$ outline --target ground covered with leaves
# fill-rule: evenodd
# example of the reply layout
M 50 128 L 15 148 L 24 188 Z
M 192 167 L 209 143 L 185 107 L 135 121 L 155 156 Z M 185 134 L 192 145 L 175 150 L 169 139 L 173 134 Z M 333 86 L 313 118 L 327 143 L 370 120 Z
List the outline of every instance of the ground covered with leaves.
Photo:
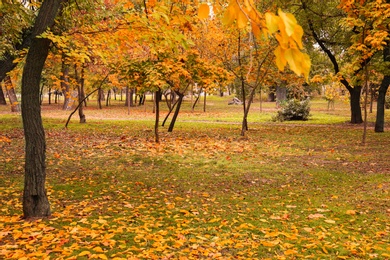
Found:
M 253 124 L 245 137 L 239 136 L 239 126 L 235 124 L 198 122 L 178 123 L 173 133 L 167 133 L 165 128 L 161 128 L 161 144 L 154 143 L 153 121 L 92 121 L 85 125 L 73 124 L 67 130 L 63 129 L 64 119 L 45 119 L 47 142 L 47 187 L 52 209 L 52 218 L 26 221 L 21 219 L 21 197 L 23 185 L 23 134 L 19 116 L 0 115 L 0 205 L 0 258 L 15 259 L 299 259 L 390 259 L 390 163 L 390 133 L 376 134 L 369 130 L 366 147 L 360 144 L 362 129 L 345 124 L 322 125 L 316 124 L 280 124 L 269 122 Z

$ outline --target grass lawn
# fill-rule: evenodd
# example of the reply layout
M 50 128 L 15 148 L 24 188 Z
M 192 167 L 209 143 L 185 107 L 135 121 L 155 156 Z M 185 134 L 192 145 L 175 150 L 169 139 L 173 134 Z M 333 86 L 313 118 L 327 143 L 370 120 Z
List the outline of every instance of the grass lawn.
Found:
M 21 200 L 23 185 L 23 133 L 20 115 L 8 113 L 9 107 L 0 107 L 0 221 L 0 258 L 9 259 L 304 259 L 390 259 L 390 130 L 388 125 L 385 133 L 377 134 L 372 131 L 375 113 L 368 115 L 367 145 L 361 145 L 363 126 L 348 125 L 349 114 L 348 105 L 338 102 L 334 110 L 328 111 L 324 100 L 312 100 L 312 117 L 309 121 L 277 123 L 270 121 L 276 110 L 274 103 L 263 102 L 261 112 L 259 103 L 254 103 L 248 120 L 250 128 L 245 137 L 240 136 L 241 106 L 227 106 L 229 97 L 208 97 L 206 113 L 200 105 L 191 113 L 189 99 L 185 102 L 173 132 L 167 133 L 168 125 L 160 128 L 160 144 L 154 142 L 152 103 L 128 110 L 118 101 L 112 101 L 112 105 L 99 110 L 92 101 L 86 109 L 87 124 L 79 124 L 75 116 L 67 129 L 63 127 L 70 112 L 60 110 L 60 105 L 43 105 L 42 111 L 47 139 L 47 190 L 52 209 L 52 218 L 23 222 Z M 163 103 L 162 120 L 167 112 Z M 385 122 L 390 122 L 388 114 Z

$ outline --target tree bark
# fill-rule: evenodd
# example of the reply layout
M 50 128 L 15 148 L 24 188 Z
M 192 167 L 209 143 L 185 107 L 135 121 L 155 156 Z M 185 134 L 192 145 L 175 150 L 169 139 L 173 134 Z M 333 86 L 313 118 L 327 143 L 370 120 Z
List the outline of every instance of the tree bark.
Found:
M 84 68 L 83 66 L 81 70 L 81 74 L 79 77 L 77 69 L 77 65 L 74 66 L 75 70 L 75 76 L 77 84 L 78 94 L 78 99 L 79 107 L 78 105 L 79 122 L 82 123 L 86 123 L 86 117 L 83 111 L 83 105 L 82 103 L 85 98 L 84 89 Z
M 7 105 L 7 104 L 3 90 L 1 83 L 0 81 L 0 105 Z
M 362 86 L 355 86 L 354 88 L 348 89 L 350 94 L 350 104 L 351 114 L 351 118 L 350 122 L 353 124 L 358 124 L 363 123 L 363 121 L 360 103 L 361 91 Z
M 177 92 L 178 98 L 177 102 L 177 106 L 174 114 L 172 120 L 168 129 L 168 132 L 172 132 L 176 121 L 179 113 L 182 102 L 184 95 L 184 94 Z
M 385 106 L 385 101 L 386 93 L 388 89 L 390 82 L 390 75 L 385 75 L 381 83 L 379 90 L 377 104 L 377 112 L 375 126 L 375 132 L 384 132 L 384 128 Z M 383 58 L 384 62 L 390 62 L 390 41 L 386 41 L 387 44 L 383 52 Z
M 5 78 L 5 85 L 7 93 L 11 106 L 11 112 L 20 112 L 20 106 L 18 101 L 17 98 L 10 76 L 7 75 Z
M 41 108 L 39 102 L 40 81 L 43 67 L 48 54 L 50 44 L 50 40 L 43 38 L 34 38 L 27 55 L 22 76 L 22 115 L 25 140 L 25 173 L 23 199 L 23 210 L 24 218 L 40 217 L 40 218 L 49 216 L 51 214 L 50 207 L 45 187 L 46 175 L 46 171 L 45 152 L 46 148 L 45 135 L 41 115 Z M 34 24 L 33 35 L 37 36 L 44 32 L 46 29 L 54 24 L 54 20 L 63 0 L 44 0 Z
M 69 67 L 66 63 L 65 65 L 65 57 L 63 57 L 62 66 L 62 74 L 60 78 L 61 80 L 61 84 L 62 92 L 64 96 L 64 101 L 63 108 L 61 109 L 66 110 L 71 109 L 71 107 L 69 107 L 71 96 L 69 82 Z
M 161 91 L 159 88 L 155 93 L 155 99 L 154 97 L 155 103 L 155 124 L 154 128 L 155 136 L 155 142 L 158 143 L 159 143 L 159 130 L 158 132 L 159 124 L 159 110 L 160 112 L 159 106 L 161 95 Z
M 384 122 L 385 112 L 385 101 L 386 93 L 388 89 L 390 82 L 390 76 L 385 76 L 382 81 L 379 90 L 378 94 L 377 107 L 377 112 L 375 126 L 375 132 L 384 132 L 384 126 L 385 120 Z

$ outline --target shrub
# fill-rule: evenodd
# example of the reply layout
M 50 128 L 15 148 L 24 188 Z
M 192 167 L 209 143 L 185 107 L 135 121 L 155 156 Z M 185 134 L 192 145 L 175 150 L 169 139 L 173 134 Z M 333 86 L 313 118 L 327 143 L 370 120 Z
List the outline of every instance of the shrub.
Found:
M 275 121 L 280 121 L 301 120 L 308 120 L 308 119 L 310 115 L 310 106 L 309 99 L 302 101 L 291 99 L 292 100 L 288 100 L 281 103 L 281 109 L 277 111 L 277 115 L 272 119 Z

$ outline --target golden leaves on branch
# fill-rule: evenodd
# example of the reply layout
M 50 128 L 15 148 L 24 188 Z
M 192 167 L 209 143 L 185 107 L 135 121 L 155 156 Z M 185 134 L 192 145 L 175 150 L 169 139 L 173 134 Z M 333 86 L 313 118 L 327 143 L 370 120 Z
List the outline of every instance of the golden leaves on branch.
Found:
M 300 51 L 303 47 L 302 41 L 303 31 L 302 27 L 297 22 L 297 21 L 293 15 L 289 13 L 285 13 L 279 9 L 278 16 L 269 12 L 265 14 L 266 20 L 266 24 L 270 34 L 274 34 L 279 44 L 274 52 L 275 56 L 275 62 L 279 70 L 283 71 L 286 65 L 288 64 L 291 70 L 298 75 L 303 75 L 308 82 L 308 80 L 311 64 L 310 57 L 306 54 Z
M 303 30 L 292 13 L 284 13 L 280 8 L 277 15 L 270 12 L 268 12 L 264 15 L 259 13 L 256 9 L 253 0 L 231 0 L 222 18 L 223 23 L 228 26 L 235 24 L 239 29 L 243 29 L 249 27 L 256 38 L 274 36 L 278 42 L 278 46 L 274 52 L 276 65 L 280 71 L 283 71 L 287 64 L 288 64 L 291 70 L 298 75 L 303 75 L 308 82 L 308 80 L 311 64 L 310 57 L 306 54 L 302 52 L 303 46 L 302 42 Z M 209 16 L 210 10 L 208 4 L 202 4 L 199 9 L 198 17 L 205 19 Z

